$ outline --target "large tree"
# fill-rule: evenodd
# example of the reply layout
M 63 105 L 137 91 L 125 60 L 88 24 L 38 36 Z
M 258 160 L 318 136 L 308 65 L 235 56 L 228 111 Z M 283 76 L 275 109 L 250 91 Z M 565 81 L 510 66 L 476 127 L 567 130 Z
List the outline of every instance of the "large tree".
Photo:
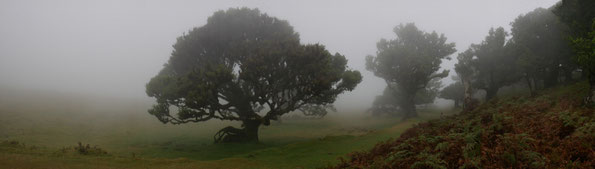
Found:
M 543 81 L 543 86 L 547 88 L 556 85 L 559 80 L 560 74 L 564 74 L 565 80 L 567 81 L 571 80 L 571 73 L 577 67 L 571 61 L 571 49 L 567 37 L 568 27 L 560 21 L 556 15 L 548 9 L 538 8 L 533 11 L 517 17 L 513 23 L 511 32 L 512 36 L 511 41 L 517 56 L 518 56 L 517 65 L 519 65 L 520 71 L 529 88 L 533 94 L 538 82 Z
M 371 71 L 377 76 L 384 79 L 389 87 L 396 91 L 403 91 L 399 97 L 404 98 L 400 106 L 404 112 L 404 119 L 413 117 L 417 117 L 415 106 L 415 96 L 421 90 L 427 87 L 428 82 L 433 79 L 438 78 L 442 78 L 448 76 L 448 70 L 438 73 L 442 59 L 450 59 L 449 55 L 456 52 L 455 44 L 446 42 L 447 38 L 443 34 L 439 36 L 436 32 L 428 33 L 424 32 L 418 29 L 413 23 L 402 24 L 394 28 L 393 32 L 397 35 L 396 39 L 391 40 L 381 39 L 377 44 L 378 51 L 375 57 L 370 55 L 366 57 L 366 68 Z
M 149 112 L 162 122 L 176 124 L 206 121 L 212 119 L 242 121 L 242 128 L 227 127 L 219 131 L 215 136 L 215 142 L 235 142 L 258 141 L 258 130 L 261 125 L 269 125 L 271 120 L 276 120 L 285 113 L 300 110 L 306 115 L 323 116 L 339 94 L 353 90 L 362 78 L 359 71 L 348 70 L 346 58 L 338 53 L 332 55 L 321 45 L 300 45 L 299 36 L 287 22 L 267 15 L 256 9 L 240 8 L 233 8 L 226 11 L 215 12 L 204 26 L 195 28 L 178 38 L 170 58 L 163 68 L 146 86 L 146 91 L 149 96 L 156 98 L 157 102 Z M 177 115 L 172 114 L 170 110 L 177 110 Z

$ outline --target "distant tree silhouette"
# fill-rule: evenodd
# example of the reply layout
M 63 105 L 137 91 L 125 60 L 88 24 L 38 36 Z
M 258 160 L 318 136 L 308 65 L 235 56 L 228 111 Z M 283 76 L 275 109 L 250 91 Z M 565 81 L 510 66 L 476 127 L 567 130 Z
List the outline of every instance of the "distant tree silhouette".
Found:
M 440 91 L 439 97 L 442 98 L 452 100 L 454 101 L 454 106 L 455 108 L 459 108 L 461 107 L 460 104 L 464 99 L 464 89 L 462 83 L 459 81 L 456 82 L 445 87 L 445 88 Z
M 446 42 L 447 38 L 443 35 L 439 35 L 435 32 L 429 33 L 424 32 L 418 29 L 413 23 L 402 24 L 394 28 L 394 32 L 398 36 L 392 40 L 381 39 L 377 44 L 378 50 L 376 56 L 370 55 L 366 57 L 366 68 L 377 76 L 384 79 L 389 87 L 396 91 L 402 91 L 400 96 L 403 100 L 400 106 L 404 113 L 404 119 L 406 119 L 417 116 L 415 105 L 415 99 L 416 95 L 420 90 L 425 89 L 431 80 L 437 78 L 443 78 L 448 76 L 448 70 L 438 73 L 442 59 L 450 59 L 449 55 L 456 52 L 455 44 Z

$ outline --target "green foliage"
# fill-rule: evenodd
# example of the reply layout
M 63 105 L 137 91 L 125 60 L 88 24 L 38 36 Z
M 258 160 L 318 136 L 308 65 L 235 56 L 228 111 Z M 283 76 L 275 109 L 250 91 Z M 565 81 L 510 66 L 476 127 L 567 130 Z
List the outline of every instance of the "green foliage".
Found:
M 554 8 L 554 12 L 560 17 L 563 22 L 570 26 L 572 35 L 572 42 L 576 55 L 575 60 L 581 65 L 583 69 L 590 70 L 594 73 L 593 68 L 595 64 L 594 58 L 595 32 L 595 13 L 593 9 L 595 8 L 595 2 L 588 0 L 566 0 L 559 4 Z
M 574 38 L 572 41 L 574 49 L 576 53 L 575 58 L 576 62 L 586 71 L 590 72 L 591 74 L 595 74 L 595 18 L 592 26 L 591 31 L 592 32 L 588 32 L 587 36 Z
M 455 70 L 462 81 L 470 81 L 477 72 L 477 70 L 475 70 L 473 65 L 474 53 L 473 44 L 470 48 L 463 52 L 458 54 L 457 59 L 458 62 L 455 65 Z
M 549 9 L 538 8 L 526 14 L 518 16 L 512 24 L 512 42 L 513 54 L 518 56 L 517 64 L 523 77 L 528 81 L 528 85 L 532 85 L 531 88 L 535 88 L 538 81 L 543 81 L 546 87 L 552 87 L 558 80 L 559 72 L 570 72 L 576 69 L 576 65 L 571 61 L 571 50 L 567 38 L 569 29 L 566 25 L 559 21 L 558 17 Z
M 558 17 L 559 15 L 560 20 L 567 24 L 571 30 L 571 35 L 574 37 L 585 37 L 591 30 L 592 21 L 595 16 L 595 2 L 591 0 L 564 0 L 554 6 L 552 10 Z
M 570 27 L 571 39 L 573 50 L 575 54 L 574 61 L 581 67 L 583 74 L 588 76 L 591 87 L 587 97 L 585 99 L 585 103 L 590 106 L 595 106 L 595 29 L 595 5 L 595 1 L 589 0 L 565 0 L 555 6 L 554 11 L 560 18 L 564 22 Z
M 480 126 L 475 122 L 470 122 L 466 127 L 468 131 L 462 136 L 465 143 L 466 143 L 464 147 L 462 148 L 463 156 L 464 157 L 466 161 L 471 162 L 471 164 L 473 164 L 477 162 L 479 162 L 479 157 L 481 154 L 481 140 L 482 130 Z
M 572 130 L 576 136 L 581 137 L 591 137 L 595 135 L 595 119 L 581 112 L 575 112 L 563 111 L 558 114 L 558 118 L 562 121 L 563 126 L 569 130 Z
M 441 151 L 447 151 L 448 147 L 450 147 L 450 143 L 448 142 L 440 142 L 442 143 L 438 143 L 434 149 L 434 151 L 440 152 Z
M 417 92 L 424 89 L 432 79 L 445 77 L 449 74 L 447 70 L 440 73 L 437 72 L 440 68 L 443 59 L 450 59 L 449 55 L 455 52 L 455 44 L 446 42 L 447 38 L 443 35 L 439 35 L 435 32 L 429 33 L 424 32 L 418 29 L 413 23 L 402 24 L 393 29 L 398 38 L 391 40 L 381 39 L 377 44 L 378 51 L 376 56 L 370 55 L 366 57 L 366 69 L 373 72 L 377 76 L 384 79 L 389 87 L 396 88 L 400 91 L 404 91 L 402 95 L 404 101 L 401 107 L 406 113 L 406 117 L 415 116 L 414 98 Z
M 591 121 L 586 122 L 582 125 L 576 129 L 576 135 L 580 137 L 586 137 L 591 136 L 595 134 L 595 120 L 591 119 L 589 120 Z

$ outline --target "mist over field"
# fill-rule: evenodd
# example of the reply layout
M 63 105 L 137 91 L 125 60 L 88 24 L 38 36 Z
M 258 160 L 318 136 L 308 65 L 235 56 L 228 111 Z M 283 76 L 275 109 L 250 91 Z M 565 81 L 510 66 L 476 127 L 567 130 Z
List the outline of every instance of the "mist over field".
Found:
M 224 169 L 285 168 L 388 168 L 593 168 L 595 162 L 595 0 L 385 0 L 369 1 L 347 0 L 171 0 L 0 0 L 0 168 L 28 169 L 37 168 L 220 168 Z
M 429 32 L 434 31 L 445 34 L 450 42 L 455 42 L 457 51 L 462 52 L 472 43 L 480 41 L 490 27 L 501 26 L 510 30 L 510 22 L 520 14 L 538 7 L 548 8 L 558 1 L 552 0 L 497 1 L 493 0 L 480 1 L 472 0 L 448 1 L 341 1 L 337 0 L 323 1 L 154 1 L 145 0 L 119 1 L 31 1 L 10 0 L 0 2 L 0 77 L 0 86 L 10 88 L 35 89 L 146 100 L 147 102 L 154 101 L 146 96 L 144 87 L 151 77 L 157 73 L 170 56 L 175 39 L 192 28 L 204 25 L 208 17 L 215 11 L 238 7 L 257 8 L 265 13 L 288 21 L 300 35 L 302 43 L 319 43 L 325 45 L 331 53 L 338 52 L 346 56 L 350 67 L 361 72 L 364 78 L 354 91 L 340 95 L 334 105 L 344 113 L 350 112 L 359 113 L 366 110 L 371 104 L 375 96 L 380 94 L 386 85 L 384 81 L 365 69 L 365 55 L 376 54 L 376 44 L 380 38 L 394 38 L 393 27 L 401 23 L 415 22 L 420 29 Z M 457 57 L 452 55 L 453 59 L 442 63 L 442 69 L 452 69 Z M 449 78 L 443 78 L 444 84 L 448 84 L 453 81 Z

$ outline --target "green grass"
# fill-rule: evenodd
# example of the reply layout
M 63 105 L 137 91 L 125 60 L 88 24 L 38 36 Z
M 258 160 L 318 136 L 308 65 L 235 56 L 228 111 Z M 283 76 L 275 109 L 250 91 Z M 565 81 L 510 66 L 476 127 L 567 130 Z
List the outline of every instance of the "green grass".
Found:
M 201 123 L 178 125 L 161 124 L 144 110 L 150 105 L 145 103 L 125 100 L 87 99 L 64 97 L 56 97 L 52 95 L 33 95 L 28 97 L 16 94 L 3 95 L 12 99 L 1 98 L 0 109 L 0 141 L 5 140 L 0 146 L 0 165 L 9 168 L 316 168 L 338 163 L 338 157 L 345 157 L 350 152 L 367 150 L 377 143 L 397 136 L 415 123 L 429 119 L 439 118 L 440 112 L 436 110 L 420 110 L 420 118 L 409 120 L 400 124 L 400 119 L 390 118 L 373 118 L 362 116 L 347 116 L 335 113 L 321 119 L 308 119 L 286 120 L 281 123 L 275 123 L 260 128 L 260 143 L 241 143 L 213 144 L 213 136 L 220 128 L 230 125 L 239 126 L 239 123 L 224 121 L 212 121 Z M 72 149 L 78 142 L 97 146 L 108 152 L 108 155 L 80 155 Z M 7 140 L 20 142 L 12 145 Z

